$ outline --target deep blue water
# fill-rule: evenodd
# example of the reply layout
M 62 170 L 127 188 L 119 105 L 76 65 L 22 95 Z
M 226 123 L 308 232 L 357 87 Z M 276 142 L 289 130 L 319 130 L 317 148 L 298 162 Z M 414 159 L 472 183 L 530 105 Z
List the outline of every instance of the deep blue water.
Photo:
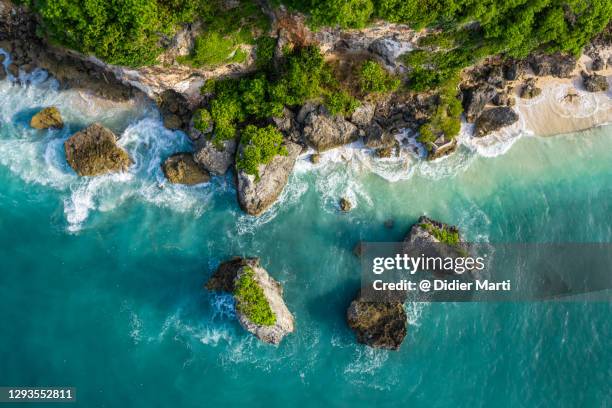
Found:
M 108 106 L 75 92 L 59 91 L 43 75 L 28 87 L 0 81 L 0 297 L 0 386 L 76 386 L 79 406 L 90 407 L 326 406 L 337 407 L 419 407 L 474 406 L 603 407 L 612 405 L 612 306 L 608 303 L 437 304 L 408 305 L 409 333 L 399 352 L 372 350 L 356 343 L 344 320 L 345 310 L 359 285 L 359 265 L 351 250 L 358 240 L 381 241 L 399 240 L 422 213 L 459 226 L 471 240 L 495 242 L 610 242 L 612 238 L 612 126 L 576 134 L 548 138 L 520 137 L 507 153 L 488 159 L 464 148 L 453 157 L 431 165 L 411 160 L 381 166 L 353 152 L 332 153 L 316 168 L 301 158 L 280 203 L 258 220 L 244 215 L 237 206 L 231 176 L 192 188 L 165 185 L 158 164 L 169 154 L 190 147 L 184 134 L 164 130 L 154 109 L 141 103 Z M 276 347 L 263 344 L 241 329 L 232 316 L 230 298 L 207 293 L 202 286 L 219 262 L 233 255 L 259 256 L 267 270 L 284 285 L 286 302 L 296 318 L 296 331 Z M 116 130 L 136 162 L 129 174 L 79 180 L 65 164 L 61 144 L 66 137 L 96 119 Z M 27 124 L 36 107 L 57 104 L 69 124 L 63 131 L 37 132 Z M 338 198 L 347 195 L 357 207 L 346 215 L 336 209 Z M 396 221 L 393 230 L 383 227 L 387 218 Z M 403 179 L 388 182 L 391 173 Z M 341 155 L 353 157 L 348 164 Z

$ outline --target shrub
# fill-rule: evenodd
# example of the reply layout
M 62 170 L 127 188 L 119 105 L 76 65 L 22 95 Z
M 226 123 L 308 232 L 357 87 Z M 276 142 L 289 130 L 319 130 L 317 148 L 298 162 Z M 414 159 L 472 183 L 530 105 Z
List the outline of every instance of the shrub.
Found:
M 283 136 L 279 130 L 270 125 L 263 128 L 259 128 L 253 125 L 249 125 L 242 131 L 241 138 L 242 149 L 236 161 L 237 169 L 245 171 L 245 173 L 253 175 L 259 180 L 259 173 L 258 168 L 260 164 L 268 164 L 276 155 L 287 155 L 287 151 L 283 144 Z
M 194 127 L 201 132 L 207 132 L 210 128 L 213 123 L 211 114 L 207 109 L 201 108 L 196 111 L 193 118 L 194 122 Z
M 456 231 L 448 229 L 445 227 L 439 228 L 430 224 L 425 224 L 420 224 L 420 226 L 425 229 L 431 234 L 439 241 L 447 245 L 454 246 L 458 245 L 460 242 L 459 233 Z
M 271 308 L 264 294 L 263 290 L 254 279 L 254 271 L 249 267 L 244 267 L 243 273 L 236 283 L 234 291 L 234 296 L 236 300 L 236 306 L 237 310 L 244 314 L 250 321 L 258 325 L 267 326 L 273 326 L 276 322 L 276 317 Z
M 363 93 L 383 93 L 395 91 L 399 88 L 400 80 L 389 74 L 379 63 L 370 60 L 363 63 L 359 70 L 359 80 L 360 88 Z
M 348 115 L 352 114 L 355 109 L 360 105 L 358 101 L 354 98 L 346 91 L 335 91 L 337 92 L 332 92 L 327 95 L 325 101 L 325 105 L 331 114 L 335 115 L 339 114 L 344 115 Z
M 438 105 L 435 111 L 425 124 L 420 127 L 418 141 L 424 144 L 430 152 L 432 148 L 431 143 L 434 143 L 441 135 L 448 141 L 452 140 L 458 135 L 461 125 L 460 116 L 462 112 L 462 107 L 457 95 L 457 90 L 459 79 L 458 75 L 441 86 L 438 95 Z
M 272 68 L 271 64 L 273 59 L 277 41 L 274 37 L 263 36 L 256 39 L 256 65 L 259 70 L 267 71 Z

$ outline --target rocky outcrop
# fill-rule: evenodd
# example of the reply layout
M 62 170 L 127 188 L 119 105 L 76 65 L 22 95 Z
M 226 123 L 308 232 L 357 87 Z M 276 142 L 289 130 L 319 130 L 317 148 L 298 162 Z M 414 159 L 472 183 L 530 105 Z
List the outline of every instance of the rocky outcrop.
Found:
M 303 115 L 304 119 L 303 124 L 303 131 L 302 133 L 304 142 L 311 146 L 320 152 L 344 145 L 355 141 L 359 136 L 356 126 L 339 115 L 330 115 L 328 111 L 322 105 Z
M 163 164 L 162 169 L 167 179 L 172 183 L 178 184 L 193 185 L 204 183 L 210 181 L 210 176 L 207 171 L 203 169 L 194 161 L 192 153 L 188 152 L 171 155 Z
M 605 69 L 606 64 L 604 60 L 601 55 L 596 55 L 592 60 L 591 66 L 591 70 L 594 71 L 600 71 L 604 69 Z
M 237 144 L 234 139 L 227 140 L 215 143 L 207 137 L 203 137 L 195 142 L 195 147 L 194 160 L 209 172 L 216 175 L 222 175 L 226 173 L 228 169 L 232 166 L 234 162 Z
M 499 106 L 513 106 L 517 103 L 516 102 L 515 98 L 507 92 L 498 92 L 496 96 L 491 101 L 494 105 Z
M 346 212 L 348 212 L 352 210 L 353 206 L 352 203 L 346 198 L 344 197 L 340 199 L 339 204 L 341 211 Z
M 463 90 L 463 106 L 467 122 L 474 122 L 484 109 L 487 104 L 496 96 L 497 92 L 494 87 L 489 84 L 480 84 Z
M 520 89 L 520 97 L 524 99 L 532 99 L 540 95 L 542 91 L 541 88 L 537 87 L 535 78 L 528 78 Z
M 61 115 L 59 111 L 56 107 L 48 107 L 43 109 L 37 113 L 33 116 L 30 122 L 30 127 L 37 129 L 59 129 L 63 128 L 64 124 Z
M 271 344 L 278 345 L 286 335 L 294 331 L 294 318 L 282 299 L 283 289 L 280 283 L 272 278 L 265 269 L 261 267 L 258 258 L 233 258 L 232 260 L 222 263 L 206 285 L 207 289 L 215 291 L 225 291 L 233 294 L 236 302 L 236 315 L 241 326 L 261 340 Z M 252 296 L 245 298 L 240 291 L 240 283 L 243 278 L 249 280 L 249 285 L 256 287 L 257 292 L 262 298 L 258 300 L 265 302 L 274 317 L 274 324 L 263 324 L 254 322 L 254 317 L 249 311 L 249 303 L 253 302 Z
M 252 175 L 246 173 L 242 170 L 237 171 L 237 192 L 239 204 L 244 211 L 251 215 L 257 216 L 260 215 L 273 205 L 284 189 L 297 158 L 302 151 L 302 146 L 296 143 L 286 140 L 285 145 L 288 154 L 283 156 L 279 155 L 275 156 L 269 164 L 259 166 L 259 179 Z
M 351 303 L 347 311 L 347 322 L 349 326 L 355 333 L 358 342 L 369 346 L 375 348 L 394 350 L 399 349 L 407 333 L 407 315 L 401 302 L 370 302 L 363 300 L 360 294 Z
M 606 76 L 595 74 L 589 74 L 583 71 L 581 74 L 583 82 L 585 89 L 589 92 L 597 92 L 608 91 L 609 87 Z
M 359 106 L 355 109 L 351 115 L 350 120 L 354 125 L 362 127 L 369 126 L 372 121 L 374 117 L 376 105 L 368 102 L 364 102 Z
M 519 118 L 517 113 L 511 107 L 496 107 L 487 109 L 479 116 L 475 123 L 475 137 L 481 137 L 517 122 Z
M 458 242 L 463 242 L 458 228 L 432 219 L 426 216 L 421 216 L 416 223 L 412 226 L 404 239 L 404 243 L 417 245 L 430 244 L 437 244 L 442 242 L 440 232 L 445 231 L 449 234 L 456 235 Z
M 573 72 L 576 67 L 577 60 L 573 55 L 558 53 L 553 54 L 533 54 L 528 58 L 528 62 L 536 76 L 552 76 L 560 78 L 567 78 L 571 77 Z
M 64 142 L 65 155 L 68 163 L 79 176 L 94 176 L 114 172 L 123 171 L 127 170 L 131 163 L 128 153 L 116 144 L 117 139 L 114 133 L 101 125 L 96 123 L 81 131 L 74 134 Z
M 428 146 L 432 149 L 428 153 L 427 159 L 431 161 L 435 160 L 448 155 L 454 152 L 458 148 L 458 143 L 456 139 L 453 139 L 449 141 L 444 140 L 443 142 L 439 143 L 430 143 Z
M 163 118 L 164 126 L 169 129 L 174 130 L 181 130 L 188 131 L 191 120 L 192 114 L 189 103 L 185 97 L 185 96 L 173 90 L 166 90 L 160 94 L 158 101 L 159 107 Z

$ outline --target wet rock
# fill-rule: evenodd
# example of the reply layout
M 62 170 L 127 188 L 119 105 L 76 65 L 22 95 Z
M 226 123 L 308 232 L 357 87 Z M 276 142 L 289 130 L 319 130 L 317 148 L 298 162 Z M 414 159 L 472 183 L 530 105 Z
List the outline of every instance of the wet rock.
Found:
M 488 103 L 494 98 L 497 93 L 494 87 L 488 84 L 481 84 L 474 87 L 468 88 L 463 90 L 463 105 L 467 121 L 472 122 L 480 115 L 487 103 Z
M 317 164 L 319 163 L 321 158 L 320 154 L 315 153 L 310 155 L 310 160 L 312 164 Z
M 438 234 L 435 232 L 444 231 L 453 234 L 457 234 L 458 242 L 463 242 L 458 228 L 432 219 L 426 216 L 421 216 L 417 221 L 410 229 L 404 239 L 404 243 L 415 245 L 420 245 L 439 244 L 441 241 Z
M 431 161 L 448 155 L 456 151 L 458 144 L 456 139 L 452 139 L 452 140 L 441 143 L 434 143 L 427 145 L 432 149 L 428 153 L 427 159 Z
M 172 155 L 163 163 L 162 168 L 167 179 L 172 183 L 177 184 L 194 185 L 204 183 L 210 181 L 210 176 L 207 171 L 203 169 L 194 161 L 192 153 L 187 152 Z
M 7 78 L 7 73 L 3 65 L 0 62 L 0 80 L 3 80 Z M 2 56 L 1 53 L 0 56 Z
M 181 94 L 173 90 L 166 90 L 160 94 L 158 102 L 163 118 L 165 127 L 172 130 L 183 130 L 187 131 L 191 122 L 192 114 L 189 104 L 185 97 Z
M 297 159 L 302 150 L 302 146 L 296 143 L 286 140 L 285 145 L 288 154 L 284 156 L 276 155 L 269 164 L 259 166 L 259 180 L 253 175 L 248 174 L 241 170 L 237 172 L 237 192 L 239 204 L 244 211 L 251 215 L 257 216 L 260 215 L 273 205 L 282 192 L 286 184 Z
M 344 197 L 340 199 L 339 203 L 340 209 L 344 212 L 350 212 L 353 206 L 351 202 L 346 198 L 345 199 Z
M 355 333 L 358 342 L 374 348 L 393 350 L 399 349 L 407 333 L 407 315 L 401 302 L 370 302 L 364 301 L 359 294 L 351 303 L 347 311 L 347 322 L 349 326 Z
M 304 120 L 304 126 L 302 135 L 305 142 L 320 152 L 344 145 L 355 141 L 359 136 L 356 126 L 339 115 L 334 116 L 330 115 L 324 107 L 320 107 L 308 113 Z
M 389 132 L 385 132 L 380 125 L 375 123 L 366 128 L 366 135 L 364 138 L 364 143 L 366 147 L 373 149 L 380 149 L 391 148 L 395 147 L 397 141 Z
M 589 74 L 583 71 L 581 74 L 582 76 L 584 86 L 587 91 L 592 92 L 597 92 L 608 91 L 609 87 L 606 77 L 598 74 Z
M 47 128 L 59 129 L 63 128 L 64 124 L 61 115 L 59 111 L 56 107 L 48 107 L 43 109 L 37 113 L 31 118 L 30 125 L 32 128 L 39 129 L 49 129 Z
M 475 123 L 475 137 L 481 137 L 517 122 L 519 118 L 517 113 L 511 107 L 496 107 L 485 110 L 478 118 Z
M 353 248 L 352 253 L 357 257 L 361 257 L 361 256 L 363 252 L 363 248 L 364 244 L 363 241 L 359 241 Z
M 64 146 L 67 162 L 75 171 L 80 176 L 93 176 L 105 174 L 111 172 L 126 171 L 131 164 L 131 160 L 127 152 L 116 145 L 117 138 L 114 133 L 101 125 L 96 123 L 81 131 L 74 134 L 64 142 Z
M 268 273 L 260 264 L 258 258 L 235 258 L 222 264 L 205 286 L 210 290 L 225 291 L 233 294 L 236 306 L 236 316 L 241 326 L 261 340 L 271 344 L 278 345 L 286 335 L 294 331 L 294 319 L 283 299 L 283 289 L 280 283 L 271 277 Z M 264 324 L 256 321 L 249 311 L 254 299 L 241 297 L 238 287 L 239 283 L 243 278 L 247 280 L 260 291 L 274 318 L 274 324 Z
M 13 63 L 10 63 L 7 68 L 9 73 L 14 77 L 16 78 L 19 77 L 19 68 L 17 64 Z
M 553 54 L 534 54 L 529 57 L 528 61 L 535 75 L 540 76 L 552 76 L 562 78 L 566 78 L 571 77 L 577 62 L 576 58 L 572 55 L 558 53 Z
M 520 97 L 524 99 L 532 99 L 540 95 L 542 91 L 540 88 L 536 86 L 536 80 L 533 78 L 529 78 L 523 85 L 520 91 Z
M 224 175 L 227 171 L 234 163 L 237 144 L 235 140 L 233 139 L 217 142 L 215 142 L 208 137 L 202 137 L 196 141 L 195 145 L 194 160 L 205 169 L 212 174 L 219 175 Z
M 506 80 L 513 81 L 518 79 L 524 72 L 524 68 L 523 64 L 519 61 L 515 60 L 510 60 L 505 63 L 503 68 L 504 72 L 504 77 Z
M 591 67 L 592 71 L 599 71 L 605 69 L 605 63 L 603 58 L 599 55 L 598 55 L 594 58 L 593 58 Z

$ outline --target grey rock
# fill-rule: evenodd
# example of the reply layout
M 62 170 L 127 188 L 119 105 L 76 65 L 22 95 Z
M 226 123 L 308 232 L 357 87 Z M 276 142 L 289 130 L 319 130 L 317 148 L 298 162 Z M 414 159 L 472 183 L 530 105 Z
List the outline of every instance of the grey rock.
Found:
M 355 141 L 359 136 L 356 126 L 342 117 L 330 115 L 324 107 L 321 107 L 308 113 L 304 120 L 304 126 L 302 135 L 305 142 L 320 152 L 344 145 Z
M 225 174 L 232 164 L 233 166 L 237 143 L 234 139 L 222 141 L 217 145 L 209 137 L 202 137 L 195 142 L 195 147 L 194 160 L 212 174 L 219 175 Z
M 605 67 L 605 63 L 603 59 L 600 55 L 597 55 L 594 59 L 593 57 L 591 69 L 594 71 L 599 71 L 604 69 Z
M 529 57 L 528 61 L 535 75 L 540 76 L 552 76 L 562 78 L 567 78 L 571 76 L 576 66 L 577 60 L 573 55 L 558 53 L 553 54 L 534 54 Z
M 463 105 L 467 122 L 473 122 L 478 117 L 485 107 L 495 96 L 497 92 L 494 87 L 489 84 L 483 84 L 463 90 Z
M 374 116 L 375 110 L 375 105 L 371 103 L 365 102 L 355 109 L 355 110 L 351 116 L 350 121 L 354 124 L 358 126 L 365 126 L 369 125 L 372 121 Z
M 294 167 L 297 158 L 302 150 L 302 146 L 296 143 L 286 140 L 285 144 L 287 151 L 287 156 L 275 156 L 270 163 L 266 165 L 260 165 L 259 170 L 259 181 L 255 176 L 248 174 L 241 170 L 237 172 L 237 192 L 239 204 L 244 211 L 251 215 L 259 216 L 274 204 L 282 192 Z
M 535 78 L 530 78 L 522 85 L 520 92 L 520 97 L 524 99 L 532 99 L 540 95 L 542 91 L 541 88 L 537 87 Z
M 478 118 L 475 123 L 475 136 L 481 137 L 517 122 L 519 118 L 517 113 L 511 107 L 497 107 L 485 110 Z

